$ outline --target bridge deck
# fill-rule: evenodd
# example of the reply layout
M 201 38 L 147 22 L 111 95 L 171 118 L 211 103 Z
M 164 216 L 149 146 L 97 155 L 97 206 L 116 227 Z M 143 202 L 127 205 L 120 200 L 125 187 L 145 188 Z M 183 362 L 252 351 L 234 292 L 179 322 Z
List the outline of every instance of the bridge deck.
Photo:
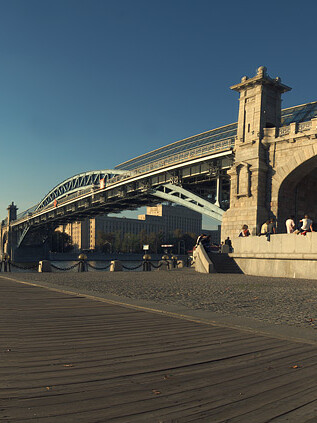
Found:
M 316 346 L 266 337 L 242 331 L 178 319 L 93 300 L 81 296 L 69 295 L 33 286 L 20 284 L 0 277 L 0 335 L 1 339 L 0 382 L 0 421 L 9 422 L 130 422 L 244 422 L 248 423 L 273 422 L 315 422 L 317 417 L 317 365 Z

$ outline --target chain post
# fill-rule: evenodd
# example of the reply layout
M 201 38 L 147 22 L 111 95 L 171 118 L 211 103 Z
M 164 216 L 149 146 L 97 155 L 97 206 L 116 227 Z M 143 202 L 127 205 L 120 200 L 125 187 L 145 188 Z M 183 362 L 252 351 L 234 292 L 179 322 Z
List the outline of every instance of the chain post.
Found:
M 149 254 L 145 254 L 143 257 L 143 271 L 151 271 L 151 262 L 150 264 L 151 256 Z
M 3 271 L 6 272 L 11 272 L 11 265 L 10 256 L 6 253 L 2 255 Z
M 172 255 L 174 256 L 171 257 L 172 263 L 172 268 L 177 268 L 177 256 Z
M 84 254 L 80 254 L 78 258 L 79 258 L 80 261 L 78 267 L 78 272 L 83 272 L 88 271 L 88 266 L 86 264 L 87 256 Z

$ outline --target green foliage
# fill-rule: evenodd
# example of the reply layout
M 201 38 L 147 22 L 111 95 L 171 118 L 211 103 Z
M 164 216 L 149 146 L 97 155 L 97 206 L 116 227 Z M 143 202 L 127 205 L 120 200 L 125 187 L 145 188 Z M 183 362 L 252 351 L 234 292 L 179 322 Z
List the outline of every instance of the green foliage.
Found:
M 97 249 L 105 253 L 112 253 L 116 238 L 114 233 L 105 233 L 101 231 L 97 231 L 96 241 L 96 245 Z
M 161 245 L 166 243 L 175 245 L 175 253 L 184 253 L 187 251 L 192 249 L 195 244 L 196 238 L 196 234 L 184 234 L 180 229 L 176 229 L 170 236 L 166 237 L 164 236 L 163 232 L 156 233 L 152 232 L 148 234 L 143 229 L 139 234 L 127 233 L 123 233 L 119 231 L 112 233 L 106 233 L 101 231 L 97 231 L 96 244 L 97 249 L 105 253 L 119 252 L 126 253 L 143 253 L 143 245 L 149 245 L 150 247 L 149 253 L 161 253 Z
M 70 252 L 73 248 L 72 242 L 71 238 L 67 233 L 59 231 L 54 231 L 52 235 L 51 242 L 51 251 L 56 252 Z

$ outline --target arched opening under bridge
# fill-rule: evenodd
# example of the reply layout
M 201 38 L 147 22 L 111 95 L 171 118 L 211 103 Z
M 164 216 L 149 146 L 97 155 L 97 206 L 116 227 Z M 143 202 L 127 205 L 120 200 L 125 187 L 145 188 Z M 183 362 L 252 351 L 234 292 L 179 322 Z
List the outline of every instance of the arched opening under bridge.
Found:
M 286 219 L 293 215 L 294 215 L 296 224 L 298 224 L 300 219 L 306 214 L 317 224 L 317 156 L 315 156 L 310 159 L 305 161 L 291 172 L 283 181 L 279 189 L 278 202 L 278 214 L 277 219 L 279 232 L 286 232 L 285 223 Z

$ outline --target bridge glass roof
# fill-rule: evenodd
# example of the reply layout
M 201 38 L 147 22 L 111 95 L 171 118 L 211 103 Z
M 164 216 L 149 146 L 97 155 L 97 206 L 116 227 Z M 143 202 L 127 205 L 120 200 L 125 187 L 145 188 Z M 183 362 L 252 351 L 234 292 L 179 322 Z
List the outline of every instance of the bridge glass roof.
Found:
M 228 125 L 205 132 L 173 143 L 147 153 L 122 163 L 116 166 L 115 169 L 122 169 L 131 170 L 178 153 L 187 151 L 207 144 L 214 143 L 228 139 L 234 139 L 237 133 L 237 123 L 233 123 Z M 317 102 L 314 102 L 285 109 L 283 109 L 281 114 L 282 126 L 286 126 L 294 122 L 300 123 L 301 122 L 307 121 L 317 116 Z
M 236 135 L 237 129 L 237 122 L 232 124 L 228 125 L 205 132 L 173 143 L 125 162 L 115 167 L 115 169 L 124 169 L 131 170 L 157 160 L 165 158 L 178 153 L 183 152 L 211 143 L 221 141 L 232 138 L 233 140 Z
M 298 123 L 311 120 L 313 118 L 317 117 L 317 102 L 311 102 L 313 103 L 308 103 L 306 104 L 293 107 L 282 110 L 282 114 L 281 119 L 282 126 L 286 126 L 290 124 L 291 123 L 297 122 Z

